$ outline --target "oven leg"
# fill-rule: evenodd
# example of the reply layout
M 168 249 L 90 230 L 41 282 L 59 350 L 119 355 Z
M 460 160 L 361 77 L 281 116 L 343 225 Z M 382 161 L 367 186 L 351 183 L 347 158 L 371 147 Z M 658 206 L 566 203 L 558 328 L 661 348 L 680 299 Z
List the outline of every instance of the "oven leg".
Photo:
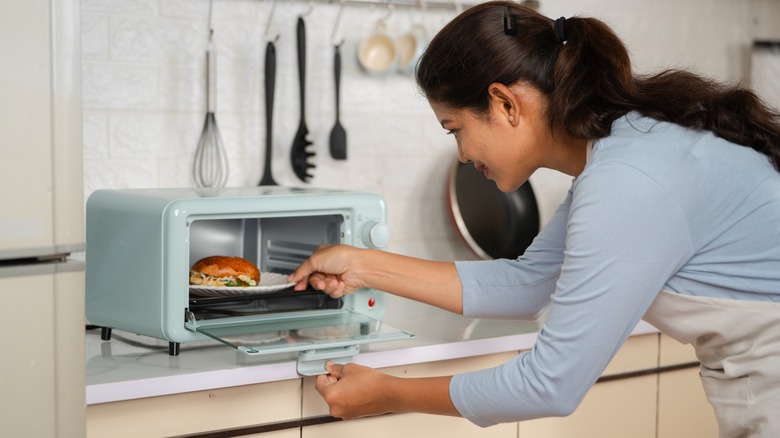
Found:
M 180 343 L 174 342 L 169 342 L 169 355 L 172 356 L 177 356 L 179 355 L 180 347 Z
M 108 327 L 101 327 L 101 339 L 105 341 L 107 341 L 111 339 L 112 329 Z

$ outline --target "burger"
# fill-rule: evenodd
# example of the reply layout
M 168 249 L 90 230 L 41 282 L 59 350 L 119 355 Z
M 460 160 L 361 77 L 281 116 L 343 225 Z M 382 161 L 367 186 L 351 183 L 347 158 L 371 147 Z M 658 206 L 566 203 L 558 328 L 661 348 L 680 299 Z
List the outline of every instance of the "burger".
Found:
M 200 260 L 193 265 L 190 271 L 190 284 L 201 286 L 234 287 L 247 287 L 256 286 L 260 280 L 260 274 L 259 270 L 253 262 L 239 257 L 217 256 L 210 256 Z

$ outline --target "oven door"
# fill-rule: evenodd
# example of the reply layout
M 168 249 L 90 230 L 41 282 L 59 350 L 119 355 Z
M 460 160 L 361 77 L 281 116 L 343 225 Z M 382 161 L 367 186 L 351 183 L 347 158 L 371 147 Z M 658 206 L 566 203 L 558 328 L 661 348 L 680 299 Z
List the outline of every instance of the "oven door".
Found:
M 298 352 L 298 372 L 302 375 L 327 374 L 324 365 L 328 360 L 343 364 L 349 362 L 359 351 L 359 345 L 387 341 L 407 340 L 415 336 L 413 334 L 390 326 L 380 321 L 351 310 L 341 309 L 291 312 L 205 320 L 198 321 L 192 312 L 188 313 L 188 320 L 184 323 L 187 329 L 204 335 L 234 348 L 247 355 L 260 355 L 280 353 Z

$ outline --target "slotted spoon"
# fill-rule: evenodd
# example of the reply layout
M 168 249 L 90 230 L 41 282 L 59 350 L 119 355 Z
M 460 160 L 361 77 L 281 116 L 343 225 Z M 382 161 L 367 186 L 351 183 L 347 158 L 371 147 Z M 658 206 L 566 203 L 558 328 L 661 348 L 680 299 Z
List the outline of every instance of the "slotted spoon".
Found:
M 306 53 L 305 44 L 305 25 L 302 17 L 298 17 L 297 26 L 297 46 L 299 78 L 300 112 L 300 119 L 299 126 L 291 147 L 291 161 L 293 170 L 296 176 L 302 181 L 307 182 L 313 176 L 308 170 L 316 166 L 309 162 L 309 158 L 313 157 L 315 153 L 310 151 L 309 146 L 313 144 L 307 137 L 309 132 L 305 120 L 305 69 L 306 65 L 305 60 Z

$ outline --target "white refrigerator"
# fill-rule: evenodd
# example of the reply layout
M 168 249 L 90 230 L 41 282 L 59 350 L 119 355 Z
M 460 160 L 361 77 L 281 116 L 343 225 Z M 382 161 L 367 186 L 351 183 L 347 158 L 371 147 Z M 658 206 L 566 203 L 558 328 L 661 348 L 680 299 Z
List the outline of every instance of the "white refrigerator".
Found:
M 81 437 L 85 436 L 84 322 L 84 263 L 74 256 L 84 250 L 83 192 L 81 122 L 80 4 L 78 0 L 1 0 L 0 7 L 0 302 L 5 312 L 0 322 L 0 371 L 2 394 L 0 400 L 0 435 L 12 437 Z

